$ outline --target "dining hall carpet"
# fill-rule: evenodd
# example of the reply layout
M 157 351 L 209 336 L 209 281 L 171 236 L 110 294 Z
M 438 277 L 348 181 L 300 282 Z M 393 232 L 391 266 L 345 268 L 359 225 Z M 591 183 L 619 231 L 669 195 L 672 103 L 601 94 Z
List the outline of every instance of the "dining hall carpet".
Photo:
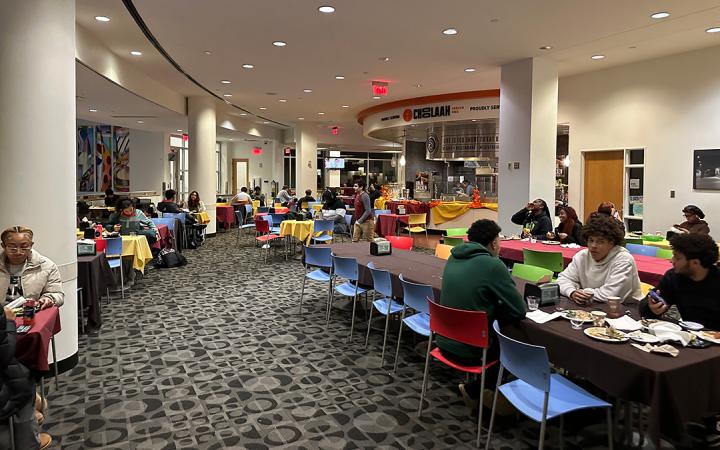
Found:
M 424 359 L 414 351 L 415 343 L 409 331 L 404 334 L 397 373 L 391 372 L 396 334 L 389 335 L 385 368 L 379 367 L 383 331 L 373 331 L 367 351 L 363 350 L 365 325 L 361 319 L 351 342 L 347 340 L 351 314 L 336 308 L 327 330 L 324 319 L 326 286 L 310 282 L 303 314 L 298 314 L 299 296 L 304 270 L 298 260 L 286 261 L 280 252 L 267 264 L 247 236 L 237 248 L 235 230 L 210 238 L 200 249 L 185 251 L 189 264 L 181 268 L 150 271 L 125 297 L 103 305 L 104 325 L 98 333 L 80 337 L 79 364 L 71 371 L 60 376 L 60 391 L 50 388 L 49 409 L 44 429 L 54 437 L 53 449 L 78 450 L 92 448 L 121 449 L 379 449 L 402 448 L 410 449 L 475 448 L 476 421 L 458 394 L 457 385 L 465 377 L 433 363 L 423 417 L 417 417 Z M 502 423 L 493 436 L 492 449 L 535 449 L 540 426 L 514 415 Z M 594 435 L 566 421 L 565 449 L 605 449 L 603 414 L 579 418 L 583 426 L 597 421 L 600 432 Z M 551 425 L 547 445 L 557 447 L 558 429 Z

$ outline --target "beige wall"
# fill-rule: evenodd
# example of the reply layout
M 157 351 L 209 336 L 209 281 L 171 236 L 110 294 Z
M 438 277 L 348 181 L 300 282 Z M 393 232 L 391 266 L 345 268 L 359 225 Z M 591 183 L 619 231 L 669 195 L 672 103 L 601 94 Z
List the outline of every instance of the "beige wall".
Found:
M 694 149 L 720 148 L 720 46 L 700 50 L 560 79 L 558 122 L 570 124 L 569 150 L 571 159 L 569 196 L 571 204 L 581 209 L 581 149 L 645 148 L 644 232 L 664 231 L 674 223 L 682 222 L 681 209 L 685 204 L 696 204 L 702 208 L 716 238 L 720 238 L 720 191 L 697 191 L 692 189 L 692 158 Z M 670 190 L 676 190 L 676 198 L 670 198 Z M 589 211 L 582 211 L 582 216 L 586 217 Z

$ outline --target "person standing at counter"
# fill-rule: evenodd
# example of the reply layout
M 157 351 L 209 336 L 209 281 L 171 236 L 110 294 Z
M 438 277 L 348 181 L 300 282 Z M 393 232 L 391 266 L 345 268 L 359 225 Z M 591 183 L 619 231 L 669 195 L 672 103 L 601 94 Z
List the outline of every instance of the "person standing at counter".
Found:
M 680 233 L 689 234 L 695 234 L 710 235 L 710 229 L 708 223 L 703 220 L 705 216 L 702 210 L 698 207 L 694 205 L 688 205 L 681 211 L 686 219 L 683 223 L 674 225 L 674 226 Z
M 375 226 L 374 219 L 374 211 L 371 204 L 369 195 L 365 190 L 365 182 L 361 180 L 355 183 L 353 187 L 355 191 L 354 210 L 354 217 L 355 221 L 353 231 L 352 242 L 357 242 L 361 239 L 368 241 L 372 241 L 374 237 L 374 230 Z
M 514 214 L 510 220 L 514 223 L 523 226 L 522 237 L 533 237 L 541 239 L 545 239 L 548 233 L 552 231 L 552 222 L 547 204 L 543 199 L 537 199 L 532 202 L 527 204 L 526 207 Z
M 582 224 L 579 220 L 576 211 L 571 206 L 560 206 L 558 215 L 561 223 L 556 227 L 554 232 L 547 233 L 547 238 L 551 240 L 555 239 L 565 244 L 574 243 L 582 246 L 586 246 L 586 242 L 582 235 Z
M 370 198 L 372 208 L 375 208 L 375 201 L 382 196 L 382 194 L 380 188 L 377 184 L 373 183 L 370 183 L 368 190 Z

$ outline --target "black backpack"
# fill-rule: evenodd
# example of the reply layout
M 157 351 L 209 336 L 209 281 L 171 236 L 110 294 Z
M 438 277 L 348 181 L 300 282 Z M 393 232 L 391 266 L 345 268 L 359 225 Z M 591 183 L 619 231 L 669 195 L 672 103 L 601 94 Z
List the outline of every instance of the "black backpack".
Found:
M 162 249 L 158 256 L 158 266 L 162 268 L 172 268 L 187 265 L 187 261 L 185 257 L 181 254 L 177 252 L 173 249 Z

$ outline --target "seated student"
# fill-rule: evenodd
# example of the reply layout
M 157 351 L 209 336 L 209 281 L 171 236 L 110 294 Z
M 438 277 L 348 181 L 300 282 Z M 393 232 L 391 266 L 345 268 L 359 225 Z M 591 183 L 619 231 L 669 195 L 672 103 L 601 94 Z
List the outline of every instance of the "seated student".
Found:
M 188 209 L 191 213 L 206 212 L 206 208 L 204 204 L 200 198 L 198 191 L 192 191 L 189 195 L 188 200 L 188 204 L 187 202 Z
M 571 206 L 560 206 L 558 215 L 560 220 L 559 225 L 555 228 L 554 232 L 547 233 L 547 238 L 551 240 L 557 240 L 565 244 L 574 243 L 582 246 L 586 246 L 586 242 L 582 235 L 582 224 L 579 220 L 576 211 Z
M 682 211 L 686 220 L 680 224 L 675 224 L 673 228 L 677 229 L 680 233 L 694 233 L 706 235 L 709 235 L 710 231 L 708 223 L 703 220 L 705 216 L 702 210 L 698 207 L 694 205 L 687 205 Z
M 630 299 L 641 300 L 642 296 L 637 268 L 633 256 L 621 245 L 624 239 L 624 233 L 613 218 L 599 214 L 591 217 L 587 224 L 582 228 L 582 236 L 587 242 L 588 248 L 580 251 L 575 255 L 570 263 L 559 275 L 557 281 L 560 287 L 561 294 L 568 297 L 578 304 L 585 304 L 592 301 L 605 302 L 612 296 L 620 297 L 623 301 Z
M 286 185 L 284 185 L 281 190 L 278 194 L 276 198 L 277 202 L 281 203 L 282 207 L 287 207 L 290 203 L 292 201 L 292 197 L 290 193 L 289 187 Z
M 336 193 L 330 190 L 323 191 L 322 200 L 323 202 L 321 210 L 321 218 L 334 221 L 334 231 L 344 233 L 350 232 L 345 221 L 346 207 L 342 200 L 338 198 Z
M 259 201 L 260 203 L 259 207 L 263 207 L 266 206 L 265 201 L 265 196 L 266 195 L 262 194 L 260 186 L 255 186 L 251 195 L 251 199 L 254 201 Z
M 604 202 L 599 205 L 596 213 L 592 213 L 591 216 L 596 214 L 600 214 L 609 217 L 611 217 L 620 227 L 624 234 L 625 232 L 625 226 L 622 220 L 621 220 L 619 212 L 616 209 L 614 203 L 610 202 Z
M 442 280 L 442 292 L 439 304 L 459 309 L 475 311 L 486 311 L 491 338 L 487 361 L 498 359 L 499 347 L 491 324 L 496 319 L 504 323 L 517 321 L 524 318 L 526 310 L 524 301 L 517 289 L 505 265 L 498 257 L 500 249 L 500 226 L 492 220 L 482 219 L 473 223 L 468 231 L 468 243 L 454 247 L 444 269 Z M 438 335 L 437 343 L 443 355 L 452 361 L 465 365 L 479 365 L 482 361 L 482 350 Z M 479 380 L 458 386 L 468 407 L 473 408 L 480 396 L 480 384 Z M 486 374 L 486 387 L 494 390 L 494 384 L 497 379 L 497 365 Z
M 106 207 L 115 207 L 117 201 L 121 198 L 117 195 L 113 193 L 115 192 L 109 188 L 105 190 L 105 192 L 104 203 Z
M 522 237 L 533 237 L 545 240 L 547 233 L 552 232 L 552 221 L 547 203 L 541 199 L 536 199 L 511 217 L 512 222 L 523 226 Z
M 179 213 L 183 212 L 180 207 L 175 201 L 176 191 L 171 189 L 165 191 L 164 195 L 164 199 L 157 205 L 157 210 L 162 213 Z
M 252 204 L 252 199 L 248 193 L 247 187 L 243 186 L 240 192 L 233 197 L 230 201 L 231 204 Z
M 138 229 L 137 233 L 143 235 L 147 238 L 148 244 L 152 246 L 158 240 L 157 228 L 153 222 L 141 211 L 136 209 L 129 199 L 124 199 L 118 202 L 117 210 L 111 215 L 106 227 L 109 231 L 121 232 L 123 229 L 123 224 L 128 229 L 130 222 L 138 222 Z
M 302 209 L 303 205 L 307 210 L 308 204 L 311 202 L 315 202 L 316 200 L 315 199 L 312 195 L 312 191 L 308 188 L 305 192 L 305 196 L 299 199 L 297 203 Z M 303 203 L 307 203 L 304 206 Z

